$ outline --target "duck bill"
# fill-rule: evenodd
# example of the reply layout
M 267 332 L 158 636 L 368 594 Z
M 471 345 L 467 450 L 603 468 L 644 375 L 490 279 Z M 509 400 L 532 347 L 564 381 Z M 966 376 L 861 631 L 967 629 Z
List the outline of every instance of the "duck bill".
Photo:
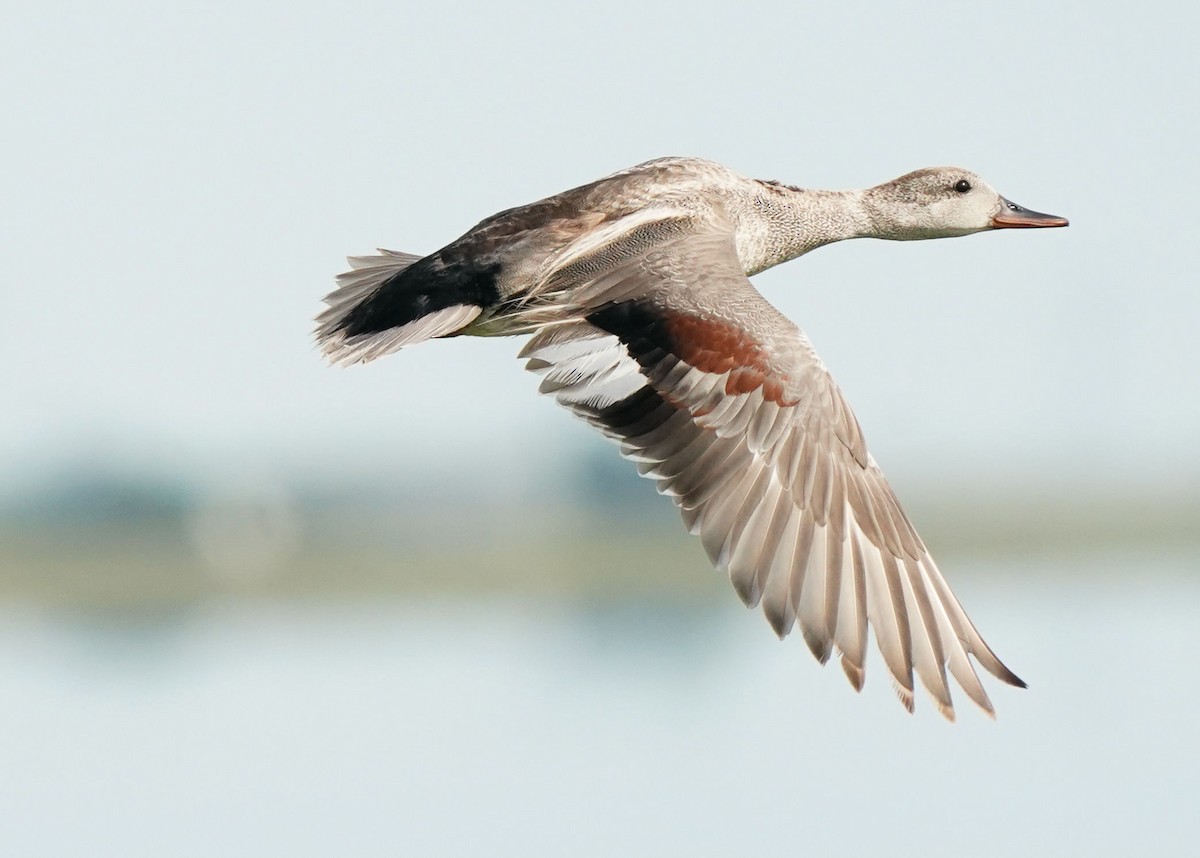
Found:
M 1001 196 L 1001 208 L 999 213 L 992 218 L 992 228 L 1023 228 L 1064 227 L 1069 225 L 1069 221 L 1062 217 L 1028 210 L 1006 199 Z

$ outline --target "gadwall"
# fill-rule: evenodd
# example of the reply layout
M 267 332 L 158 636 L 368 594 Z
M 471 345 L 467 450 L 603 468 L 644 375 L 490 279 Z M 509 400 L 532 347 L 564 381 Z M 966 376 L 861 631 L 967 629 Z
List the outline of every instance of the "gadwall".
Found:
M 672 501 L 747 606 L 759 605 L 781 639 L 797 624 L 811 650 L 823 664 L 835 649 L 854 689 L 862 688 L 868 624 L 907 710 L 913 710 L 914 670 L 944 716 L 954 719 L 946 668 L 976 704 L 995 715 L 968 655 L 1005 683 L 1025 687 L 986 644 L 951 591 L 870 454 L 857 420 L 803 332 L 762 297 L 747 277 L 834 241 L 864 237 L 905 240 L 959 236 L 992 229 L 1067 226 L 1066 219 L 1027 210 L 1005 199 L 975 173 L 952 167 L 922 169 L 866 190 L 824 191 L 747 178 L 708 160 L 666 157 L 639 165 L 578 188 L 489 217 L 447 246 L 425 257 L 384 250 L 373 256 L 353 257 L 316 321 L 320 350 L 335 365 L 366 362 L 423 340 L 450 336 L 533 334 L 520 353 L 543 379 L 539 389 L 619 443 L 621 452 Z

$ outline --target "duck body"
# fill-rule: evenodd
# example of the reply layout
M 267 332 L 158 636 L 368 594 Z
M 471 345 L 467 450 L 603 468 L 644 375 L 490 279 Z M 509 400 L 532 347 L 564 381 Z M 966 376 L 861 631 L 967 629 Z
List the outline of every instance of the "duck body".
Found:
M 527 312 L 547 298 L 569 291 L 581 281 L 683 231 L 731 229 L 739 262 L 748 276 L 831 241 L 850 237 L 862 224 L 847 213 L 836 219 L 819 202 L 829 192 L 805 191 L 778 183 L 749 179 L 715 162 L 692 158 L 665 158 L 652 161 L 536 202 L 497 213 L 474 226 L 461 237 L 437 251 L 408 264 L 394 263 L 392 275 L 342 320 L 341 334 L 346 341 L 396 329 L 453 306 L 480 307 L 480 315 L 457 334 L 490 335 L 530 332 L 539 322 Z M 810 209 L 803 231 L 796 229 L 796 196 L 808 195 L 803 204 Z
M 1027 211 L 1004 199 L 976 175 L 956 167 L 921 170 L 866 190 L 821 191 L 747 178 L 709 160 L 664 157 L 484 220 L 453 242 L 425 257 L 382 250 L 379 256 L 354 257 L 317 321 L 317 340 L 331 363 L 361 363 L 427 339 L 465 335 L 533 334 L 521 353 L 543 378 L 540 389 L 609 437 L 679 508 L 684 521 L 747 605 L 760 605 L 780 638 L 797 626 L 820 662 L 836 651 L 853 686 L 862 688 L 869 625 L 903 703 L 912 710 L 914 670 L 946 717 L 953 717 L 946 670 L 980 707 L 993 712 L 968 656 L 1009 684 L 1024 685 L 987 647 L 946 584 L 873 459 L 857 421 L 802 331 L 755 291 L 748 276 L 834 241 L 865 236 L 899 240 L 962 235 L 993 228 L 1067 225 L 1062 218 Z

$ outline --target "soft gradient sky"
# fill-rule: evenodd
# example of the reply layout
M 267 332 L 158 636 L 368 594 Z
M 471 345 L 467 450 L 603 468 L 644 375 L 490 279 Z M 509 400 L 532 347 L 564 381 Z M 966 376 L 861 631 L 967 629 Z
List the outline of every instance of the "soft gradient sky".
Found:
M 908 244 L 858 242 L 832 247 L 758 278 L 760 289 L 806 329 L 848 394 L 885 469 L 911 478 L 1040 476 L 1051 483 L 1188 483 L 1200 475 L 1200 426 L 1196 206 L 1197 13 L 1194 4 L 605 3 L 590 8 L 534 2 L 393 3 L 10 3 L 0 35 L 0 90 L 7 131 L 0 139 L 5 191 L 0 211 L 0 479 L 14 487 L 78 460 L 197 474 L 251 470 L 333 479 L 361 475 L 401 479 L 459 469 L 519 481 L 571 459 L 590 436 L 534 393 L 537 380 L 521 371 L 512 340 L 432 343 L 362 369 L 325 369 L 310 343 L 311 318 L 347 255 L 381 247 L 431 252 L 489 213 L 573 186 L 641 160 L 672 153 L 712 157 L 748 174 L 817 188 L 871 185 L 919 166 L 954 163 L 974 169 L 1018 203 L 1071 217 L 1071 229 Z
M 0 650 L 0 850 L 6 854 L 449 854 L 753 854 L 791 848 L 823 854 L 1121 855 L 1195 852 L 1198 559 L 1188 520 L 1200 481 L 1200 299 L 1196 221 L 1200 12 L 1190 3 L 530 3 L 152 3 L 7 3 L 0 26 Z M 1017 203 L 1071 218 L 1069 230 L 994 233 L 952 241 L 838 244 L 756 278 L 765 295 L 804 327 L 852 401 L 875 454 L 905 502 L 924 491 L 956 505 L 969 491 L 1035 503 L 949 538 L 976 506 L 956 506 L 934 550 L 981 630 L 1032 687 L 1025 693 L 989 683 L 1001 720 L 965 710 L 958 726 L 943 725 L 923 697 L 912 719 L 893 700 L 874 653 L 862 697 L 742 608 L 660 502 L 675 542 L 639 542 L 656 524 L 640 505 L 607 516 L 562 498 L 577 484 L 604 493 L 608 474 L 587 469 L 606 444 L 542 397 L 509 340 L 433 342 L 358 369 L 325 368 L 311 343 L 312 318 L 347 256 L 380 247 L 432 252 L 487 215 L 666 153 L 711 157 L 747 174 L 812 187 L 868 186 L 924 165 L 971 167 Z M 131 492 L 139 522 L 70 519 L 28 528 L 18 512 L 56 480 L 97 471 L 199 483 L 195 510 L 170 492 Z M 292 513 L 288 489 L 308 483 L 371 508 Z M 376 504 L 380 484 L 410 495 Z M 1117 500 L 1102 516 L 1076 505 Z

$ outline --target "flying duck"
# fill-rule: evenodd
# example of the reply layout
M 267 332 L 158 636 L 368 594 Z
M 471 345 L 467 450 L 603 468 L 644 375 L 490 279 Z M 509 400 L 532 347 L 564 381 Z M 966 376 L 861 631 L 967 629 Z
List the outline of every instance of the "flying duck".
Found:
M 1068 226 L 1067 219 L 1018 207 L 969 170 L 951 167 L 922 169 L 865 190 L 828 191 L 748 178 L 709 160 L 673 157 L 646 162 L 574 189 L 491 216 L 427 257 L 381 249 L 378 255 L 353 257 L 315 322 L 318 347 L 333 364 L 364 363 L 425 340 L 457 336 L 531 335 L 520 354 L 542 379 L 540 390 L 619 444 L 621 453 L 678 506 L 687 530 L 699 536 L 713 564 L 726 572 L 745 605 L 759 606 L 781 639 L 796 626 L 822 664 L 836 651 L 854 689 L 862 689 L 869 625 L 904 707 L 914 710 L 914 672 L 946 718 L 955 717 L 946 671 L 984 711 L 995 713 L 969 657 L 1008 685 L 1026 685 L 987 646 L 947 584 L 867 448 L 861 427 L 802 330 L 764 299 L 748 278 L 831 242 L 862 237 L 903 240 L 950 237 L 997 229 Z

